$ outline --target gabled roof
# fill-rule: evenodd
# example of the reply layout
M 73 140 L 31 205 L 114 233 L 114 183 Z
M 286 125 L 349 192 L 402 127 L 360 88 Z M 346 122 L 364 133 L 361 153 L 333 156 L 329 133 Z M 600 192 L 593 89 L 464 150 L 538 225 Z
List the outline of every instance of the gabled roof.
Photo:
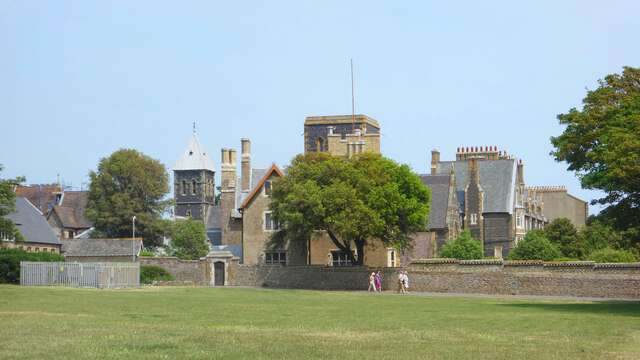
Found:
M 51 184 L 47 185 L 20 185 L 16 186 L 15 191 L 16 197 L 22 197 L 29 201 L 34 207 L 44 214 L 46 214 L 51 210 L 54 205 L 58 205 L 57 200 L 62 191 L 60 184 Z
M 140 253 L 142 244 L 141 238 L 136 238 L 135 249 L 133 245 L 132 238 L 108 239 L 79 239 L 62 239 L 62 251 L 66 257 L 91 256 L 98 256 L 102 257 L 117 256 L 133 256 L 134 249 L 137 256 Z
M 222 227 L 222 206 L 220 205 L 213 205 L 212 207 L 211 205 L 206 224 L 207 225 L 207 229 L 221 229 Z
M 483 190 L 483 212 L 488 213 L 512 213 L 515 195 L 517 168 L 517 164 L 515 159 L 509 159 L 505 160 L 478 160 L 480 186 Z M 466 188 L 468 179 L 468 162 L 464 161 L 457 161 L 453 162 L 439 162 L 437 172 L 445 174 L 451 173 L 452 167 L 455 171 L 455 179 L 461 211 L 464 212 L 464 192 Z
M 185 170 L 204 170 L 215 171 L 213 164 L 207 155 L 206 151 L 200 142 L 194 130 L 194 133 L 184 150 L 182 154 L 174 166 L 173 171 Z
M 428 227 L 431 229 L 444 229 L 447 227 L 446 218 L 448 206 L 451 174 L 423 174 L 418 175 L 424 185 L 430 188 L 431 192 L 431 196 L 429 218 L 430 223 Z
M 244 200 L 239 208 L 239 209 L 243 209 L 259 191 L 266 180 L 274 173 L 275 173 L 281 178 L 285 177 L 284 176 L 277 166 L 274 163 L 266 172 L 259 181 L 255 185 L 252 183 L 253 187 L 252 190 Z
M 26 242 L 60 245 L 61 243 L 48 223 L 41 212 L 32 204 L 23 197 L 16 197 L 15 205 L 17 212 L 7 215 L 6 218 L 10 219 L 16 226 L 24 238 Z
M 61 206 L 54 206 L 49 217 L 54 213 L 56 213 L 61 222 L 63 227 L 67 228 L 86 229 L 90 228 L 92 226 L 86 216 L 86 206 L 88 199 L 88 191 L 66 191 L 63 195 L 61 203 Z

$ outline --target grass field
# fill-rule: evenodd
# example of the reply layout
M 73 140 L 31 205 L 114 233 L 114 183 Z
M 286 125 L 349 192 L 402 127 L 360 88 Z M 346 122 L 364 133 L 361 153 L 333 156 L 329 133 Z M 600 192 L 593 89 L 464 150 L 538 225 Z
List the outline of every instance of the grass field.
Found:
M 379 295 L 365 293 L 195 287 L 144 287 L 139 289 L 105 290 L 0 285 L 0 359 L 83 358 L 220 358 L 227 359 L 272 358 L 304 359 L 309 358 L 332 359 L 493 359 L 497 358 L 530 359 L 640 359 L 640 302 L 598 302 Z

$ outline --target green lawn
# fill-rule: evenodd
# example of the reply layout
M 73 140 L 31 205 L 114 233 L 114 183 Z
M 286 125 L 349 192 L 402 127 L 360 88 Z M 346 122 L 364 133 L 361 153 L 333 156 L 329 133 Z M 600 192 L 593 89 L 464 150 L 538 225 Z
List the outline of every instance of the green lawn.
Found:
M 150 287 L 122 290 L 104 290 L 0 285 L 0 359 L 79 358 L 205 358 L 244 359 L 248 358 L 389 359 L 439 358 L 450 359 L 493 359 L 497 358 L 534 359 L 574 358 L 579 359 L 640 359 L 640 302 L 601 302 L 379 295 L 366 293 L 190 287 Z

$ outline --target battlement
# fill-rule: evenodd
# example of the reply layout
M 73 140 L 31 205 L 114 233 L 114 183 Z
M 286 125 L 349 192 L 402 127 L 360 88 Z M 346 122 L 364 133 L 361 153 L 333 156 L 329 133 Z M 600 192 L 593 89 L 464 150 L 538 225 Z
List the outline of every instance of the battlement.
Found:
M 525 191 L 548 192 L 567 192 L 567 189 L 565 185 L 560 185 L 562 186 L 539 186 L 527 187 L 526 186 Z
M 458 147 L 456 154 L 456 161 L 465 161 L 472 157 L 480 158 L 484 160 L 502 160 L 513 159 L 513 155 L 507 155 L 507 151 L 498 150 L 496 146 L 472 146 L 470 147 Z

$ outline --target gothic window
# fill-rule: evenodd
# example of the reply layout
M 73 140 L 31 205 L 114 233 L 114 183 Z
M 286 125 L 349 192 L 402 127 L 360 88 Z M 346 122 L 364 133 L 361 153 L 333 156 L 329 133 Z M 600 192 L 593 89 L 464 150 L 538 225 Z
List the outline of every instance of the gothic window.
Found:
M 325 151 L 325 142 L 323 138 L 321 137 L 320 136 L 316 142 L 317 152 L 321 152 Z
M 476 225 L 477 223 L 477 214 L 470 214 L 470 224 L 472 225 Z
M 191 183 L 192 189 L 191 188 L 192 195 L 196 195 L 197 188 L 197 184 L 195 179 L 193 179 Z
M 181 182 L 181 192 L 182 196 L 186 196 L 186 193 L 187 189 L 186 191 L 187 185 L 186 180 L 183 179 Z

